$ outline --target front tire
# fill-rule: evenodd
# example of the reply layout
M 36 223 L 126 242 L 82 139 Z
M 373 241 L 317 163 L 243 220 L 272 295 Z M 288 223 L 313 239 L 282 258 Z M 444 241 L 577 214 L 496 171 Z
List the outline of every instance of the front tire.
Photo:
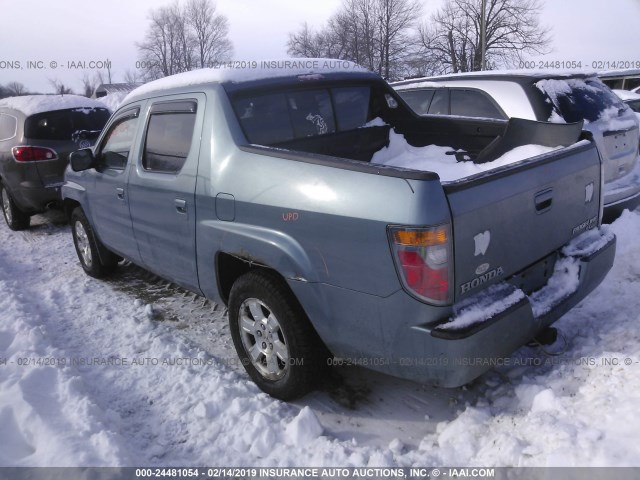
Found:
M 79 207 L 72 212 L 71 219 L 71 226 L 73 239 L 76 251 L 81 265 L 84 271 L 89 275 L 95 278 L 101 278 L 113 272 L 117 266 L 118 261 L 118 257 L 108 250 L 96 237 L 82 209 Z
M 2 205 L 3 215 L 8 226 L 12 230 L 17 231 L 29 228 L 30 224 L 30 215 L 21 211 L 17 206 L 5 186 L 0 183 L 0 198 Z
M 287 401 L 303 396 L 313 390 L 321 373 L 327 366 L 324 345 L 314 330 L 302 308 L 284 282 L 273 274 L 263 271 L 254 271 L 241 276 L 234 284 L 231 290 L 229 304 L 229 322 L 232 337 L 236 351 L 246 371 L 259 388 L 273 397 Z

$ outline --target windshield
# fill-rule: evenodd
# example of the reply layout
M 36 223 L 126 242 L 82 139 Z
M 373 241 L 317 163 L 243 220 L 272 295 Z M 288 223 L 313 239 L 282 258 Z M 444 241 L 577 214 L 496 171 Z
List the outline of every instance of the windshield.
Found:
M 547 79 L 539 81 L 534 85 L 545 94 L 548 103 L 553 106 L 549 120 L 553 120 L 558 115 L 566 122 L 572 123 L 582 120 L 589 122 L 597 121 L 604 111 L 613 107 L 622 111 L 626 110 L 626 106 L 609 88 L 596 78 L 576 79 Z
M 25 122 L 25 137 L 32 139 L 72 141 L 77 142 L 87 139 L 93 143 L 111 115 L 107 109 L 97 108 L 79 108 L 67 110 L 58 110 L 36 114 L 27 118 Z

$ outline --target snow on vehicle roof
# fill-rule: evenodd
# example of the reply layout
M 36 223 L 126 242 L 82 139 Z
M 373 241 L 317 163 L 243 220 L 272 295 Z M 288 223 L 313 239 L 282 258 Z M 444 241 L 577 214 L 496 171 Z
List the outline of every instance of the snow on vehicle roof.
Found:
M 516 69 L 514 70 L 497 70 L 453 73 L 439 76 L 425 77 L 400 81 L 393 84 L 394 88 L 427 87 L 430 82 L 432 84 L 440 81 L 471 78 L 502 77 L 520 77 L 543 78 L 580 77 L 592 76 L 596 76 L 596 71 L 566 70 L 546 70 L 524 69 Z
M 104 104 L 92 99 L 81 96 L 68 94 L 64 95 L 52 95 L 29 95 L 5 98 L 0 100 L 0 107 L 11 108 L 22 112 L 27 116 L 50 111 L 81 108 L 106 108 Z
M 141 86 L 132 91 L 123 101 L 124 104 L 131 99 L 146 93 L 200 84 L 232 82 L 237 83 L 270 78 L 306 75 L 316 75 L 330 73 L 361 72 L 370 72 L 356 63 L 344 60 L 316 58 L 290 58 L 288 59 L 233 62 L 222 64 L 217 68 L 208 68 L 190 71 L 158 79 Z
M 640 100 L 640 94 L 632 91 L 615 89 L 613 91 L 618 97 L 624 101 L 631 100 Z
M 122 103 L 124 99 L 125 99 L 129 92 L 114 92 L 98 98 L 96 100 L 101 103 L 105 105 L 110 111 L 114 112 Z

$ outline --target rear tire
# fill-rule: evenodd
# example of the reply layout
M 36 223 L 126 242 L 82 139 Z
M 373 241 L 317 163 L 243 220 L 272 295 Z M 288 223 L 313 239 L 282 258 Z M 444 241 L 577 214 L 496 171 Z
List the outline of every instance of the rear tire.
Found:
M 95 278 L 101 278 L 111 273 L 116 269 L 119 257 L 108 250 L 97 238 L 82 209 L 78 207 L 72 211 L 71 220 L 71 226 L 74 244 L 81 265 L 84 271 L 89 275 Z
M 0 199 L 2 203 L 3 216 L 9 228 L 15 231 L 23 230 L 29 228 L 31 216 L 28 214 L 21 211 L 17 206 L 8 191 L 3 184 L 0 183 Z
M 327 369 L 326 349 L 311 325 L 304 311 L 285 283 L 276 275 L 263 271 L 252 271 L 242 276 L 234 283 L 230 293 L 229 308 L 229 322 L 232 337 L 236 351 L 246 371 L 261 390 L 275 398 L 287 401 L 303 396 L 313 390 L 322 373 Z

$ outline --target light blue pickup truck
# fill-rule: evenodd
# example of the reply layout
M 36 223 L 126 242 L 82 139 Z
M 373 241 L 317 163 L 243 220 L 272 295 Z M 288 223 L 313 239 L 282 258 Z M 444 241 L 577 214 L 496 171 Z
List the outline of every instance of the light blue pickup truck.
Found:
M 513 119 L 507 124 L 449 117 L 421 118 L 376 74 L 335 62 L 305 59 L 284 65 L 261 64 L 242 70 L 201 70 L 151 82 L 132 92 L 110 119 L 95 147 L 73 153 L 62 193 L 80 263 L 88 274 L 99 278 L 113 270 L 122 257 L 209 299 L 227 304 L 234 345 L 250 376 L 262 390 L 280 399 L 296 398 L 314 388 L 326 367 L 336 359 L 429 384 L 453 388 L 469 382 L 545 330 L 599 284 L 613 264 L 616 237 L 599 227 L 602 214 L 602 167 L 595 145 L 581 133 L 581 125 L 558 125 Z M 479 171 L 446 181 L 434 170 L 402 168 L 378 161 L 381 156 L 441 152 L 435 161 Z M 506 163 L 506 154 L 531 145 L 546 146 L 543 153 Z

